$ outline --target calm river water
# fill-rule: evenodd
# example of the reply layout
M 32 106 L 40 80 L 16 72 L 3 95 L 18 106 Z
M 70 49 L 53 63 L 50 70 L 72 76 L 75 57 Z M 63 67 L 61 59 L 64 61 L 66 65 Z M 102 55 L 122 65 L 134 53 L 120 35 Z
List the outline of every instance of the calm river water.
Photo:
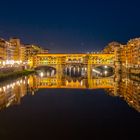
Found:
M 113 139 L 122 140 L 127 139 L 131 137 L 135 140 L 135 137 L 139 136 L 140 116 L 140 84 L 136 77 L 119 76 L 104 77 L 100 78 L 94 77 L 95 78 L 87 77 L 74 77 L 58 75 L 57 76 L 29 75 L 31 76 L 24 77 L 14 80 L 0 83 L 0 140 L 8 140 L 12 139 L 17 140 L 25 139 L 54 140 L 68 139 L 72 140 L 75 139 L 79 140 L 84 139 L 86 140 L 91 139 Z

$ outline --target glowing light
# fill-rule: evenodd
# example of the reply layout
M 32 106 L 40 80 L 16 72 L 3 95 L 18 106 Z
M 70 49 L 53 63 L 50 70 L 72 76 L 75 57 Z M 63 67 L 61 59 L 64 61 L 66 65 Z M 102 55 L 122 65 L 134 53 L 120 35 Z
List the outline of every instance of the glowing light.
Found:
M 108 68 L 108 66 L 104 66 L 104 68 Z
M 20 83 L 22 83 L 22 79 L 21 78 Z
M 42 73 L 41 71 L 40 76 L 43 77 L 44 75 L 43 71 Z
M 100 72 L 94 69 L 91 70 L 94 72 L 100 74 Z
M 82 82 L 81 80 L 80 85 L 83 86 L 83 81 Z
M 4 67 L 6 64 L 4 60 L 3 63 Z
M 69 82 L 66 80 L 66 84 L 67 86 Z
M 7 89 L 8 88 L 11 86 L 7 85 Z
M 15 84 L 14 82 L 12 86 L 15 86 Z
M 20 81 L 17 81 L 16 84 L 19 85 L 20 85 Z
M 3 87 L 4 93 L 6 89 L 6 88 L 7 87 Z
M 108 74 L 108 71 L 103 72 L 106 74 L 104 75 Z

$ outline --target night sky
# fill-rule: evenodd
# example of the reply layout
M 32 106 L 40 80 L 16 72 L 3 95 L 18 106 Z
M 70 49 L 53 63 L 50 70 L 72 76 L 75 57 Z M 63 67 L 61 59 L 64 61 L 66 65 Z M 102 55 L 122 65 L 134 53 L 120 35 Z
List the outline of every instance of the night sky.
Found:
M 118 41 L 122 43 L 126 43 L 130 38 L 140 37 L 140 0 L 134 0 L 133 1 L 127 0 L 73 0 L 37 0 L 0 0 L 0 37 L 7 39 L 11 37 L 16 37 L 21 38 L 23 44 L 30 43 L 37 44 L 45 48 L 49 48 L 53 52 L 58 53 L 62 52 L 64 53 L 96 51 L 102 50 L 108 42 L 114 41 Z

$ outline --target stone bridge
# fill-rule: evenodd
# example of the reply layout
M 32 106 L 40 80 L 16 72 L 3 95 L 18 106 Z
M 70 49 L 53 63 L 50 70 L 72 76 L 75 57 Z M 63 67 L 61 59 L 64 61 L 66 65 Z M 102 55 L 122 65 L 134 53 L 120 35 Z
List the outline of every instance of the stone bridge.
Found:
M 76 66 L 84 66 L 88 68 L 89 67 L 95 67 L 105 65 L 113 67 L 115 67 L 115 58 L 114 54 L 37 54 L 33 59 L 33 63 L 32 65 L 34 68 L 42 66 L 48 66 L 53 67 L 57 69 L 61 67 Z

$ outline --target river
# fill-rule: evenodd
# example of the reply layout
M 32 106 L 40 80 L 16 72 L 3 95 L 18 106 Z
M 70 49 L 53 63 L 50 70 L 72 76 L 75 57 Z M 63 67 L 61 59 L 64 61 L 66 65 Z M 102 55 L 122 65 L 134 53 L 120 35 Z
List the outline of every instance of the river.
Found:
M 139 136 L 140 116 L 140 82 L 126 75 L 117 75 L 97 77 L 90 77 L 70 75 L 62 75 L 60 74 L 56 75 L 54 71 L 53 74 L 45 74 L 31 75 L 20 78 L 7 81 L 1 82 L 0 87 L 0 140 L 20 139 L 47 139 L 51 140 L 72 139 L 107 139 L 127 139 L 131 137 L 135 138 L 135 137 Z

